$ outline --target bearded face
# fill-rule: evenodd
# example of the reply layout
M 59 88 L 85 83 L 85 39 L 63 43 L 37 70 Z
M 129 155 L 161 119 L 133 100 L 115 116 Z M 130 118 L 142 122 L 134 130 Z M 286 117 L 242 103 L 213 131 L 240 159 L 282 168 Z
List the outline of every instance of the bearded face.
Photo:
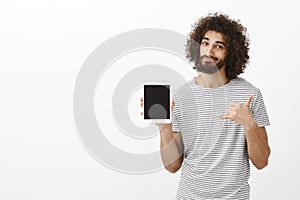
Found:
M 223 67 L 224 67 L 226 63 L 225 59 L 227 58 L 222 59 L 218 59 L 217 57 L 212 56 L 208 56 L 204 55 L 202 56 L 200 55 L 199 61 L 197 67 L 198 70 L 203 73 L 209 74 L 213 74 L 215 73 Z
M 226 65 L 226 59 L 227 51 L 226 51 L 224 35 L 221 33 L 214 31 L 210 31 L 212 30 L 206 32 L 201 42 L 200 47 L 200 53 L 197 66 L 196 67 L 200 72 L 208 74 L 213 74 L 217 72 L 219 70 Z

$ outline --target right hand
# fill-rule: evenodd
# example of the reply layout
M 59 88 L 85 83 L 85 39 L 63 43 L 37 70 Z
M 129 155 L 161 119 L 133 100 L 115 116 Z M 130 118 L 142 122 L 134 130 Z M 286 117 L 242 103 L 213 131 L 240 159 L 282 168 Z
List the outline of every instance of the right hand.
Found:
M 159 128 L 160 130 L 166 126 L 164 125 L 172 125 L 169 123 L 155 123 Z M 143 108 L 143 97 L 141 97 L 140 100 L 140 107 Z M 171 105 L 171 109 L 173 112 L 174 104 L 175 104 L 173 99 L 172 98 Z M 143 111 L 139 114 L 141 114 L 142 117 L 143 115 Z

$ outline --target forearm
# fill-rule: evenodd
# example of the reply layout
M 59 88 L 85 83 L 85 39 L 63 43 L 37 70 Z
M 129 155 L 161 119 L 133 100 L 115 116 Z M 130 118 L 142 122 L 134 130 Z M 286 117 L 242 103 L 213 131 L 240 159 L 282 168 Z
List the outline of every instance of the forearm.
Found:
M 172 173 L 174 173 L 178 170 L 180 169 L 183 159 L 183 149 L 175 142 L 180 140 L 178 139 L 180 138 L 175 138 L 180 136 L 179 135 L 175 136 L 174 135 L 173 133 L 171 124 L 166 124 L 162 129 L 161 127 L 160 134 L 161 140 L 160 147 L 162 160 L 166 169 Z
M 254 120 L 246 126 L 244 126 L 245 130 L 247 143 L 248 153 L 250 159 L 257 169 L 261 169 L 267 166 L 270 153 L 270 149 L 268 144 L 267 137 L 265 130 L 265 128 L 260 128 Z

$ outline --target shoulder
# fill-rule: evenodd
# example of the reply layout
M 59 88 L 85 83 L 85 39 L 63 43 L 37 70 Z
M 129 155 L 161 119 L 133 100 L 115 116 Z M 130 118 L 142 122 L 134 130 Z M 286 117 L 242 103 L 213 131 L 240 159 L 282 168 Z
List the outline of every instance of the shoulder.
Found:
M 185 97 L 189 97 L 194 94 L 195 86 L 194 80 L 193 78 L 183 83 L 176 88 L 173 88 L 172 93 L 173 91 L 173 96 L 180 98 Z
M 259 88 L 254 85 L 248 81 L 244 78 L 240 77 L 235 78 L 237 79 L 232 79 L 231 82 L 230 87 L 231 85 L 231 89 L 239 90 L 250 91 L 255 94 L 260 92 Z

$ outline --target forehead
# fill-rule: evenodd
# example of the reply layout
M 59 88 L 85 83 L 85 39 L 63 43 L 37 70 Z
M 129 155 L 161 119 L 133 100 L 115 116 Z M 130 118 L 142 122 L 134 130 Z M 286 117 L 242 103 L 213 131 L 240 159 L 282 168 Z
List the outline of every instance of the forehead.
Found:
M 211 41 L 217 41 L 226 43 L 225 42 L 225 37 L 222 33 L 211 30 L 208 30 L 204 35 L 203 39 L 209 39 Z

